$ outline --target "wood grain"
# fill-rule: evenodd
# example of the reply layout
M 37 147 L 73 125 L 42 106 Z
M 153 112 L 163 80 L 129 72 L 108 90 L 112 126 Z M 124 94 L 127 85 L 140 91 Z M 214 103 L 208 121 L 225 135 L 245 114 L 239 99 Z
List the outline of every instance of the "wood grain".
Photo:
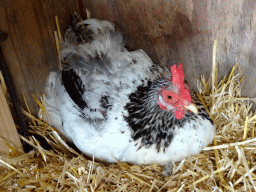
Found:
M 54 31 L 56 28 L 54 17 L 58 14 L 62 34 L 64 34 L 65 29 L 67 26 L 73 12 L 78 10 L 77 3 L 76 1 L 64 0 L 57 0 L 53 1 L 47 0 L 42 1 L 36 0 L 23 0 L 19 1 L 11 0 L 0 3 L 0 22 L 1 30 L 6 32 L 9 36 L 7 40 L 1 44 L 7 63 L 21 102 L 23 107 L 25 106 L 22 96 L 24 94 L 33 114 L 37 114 L 38 108 L 31 94 L 34 93 L 39 96 L 43 91 L 46 79 L 50 71 L 58 69 L 58 60 L 54 37 Z
M 8 157 L 8 154 L 10 150 L 7 146 L 6 143 L 10 143 L 9 144 L 13 143 L 17 150 L 20 149 L 22 152 L 23 150 L 23 149 L 15 124 L 11 113 L 7 102 L 5 97 L 3 89 L 0 81 L 0 156 Z

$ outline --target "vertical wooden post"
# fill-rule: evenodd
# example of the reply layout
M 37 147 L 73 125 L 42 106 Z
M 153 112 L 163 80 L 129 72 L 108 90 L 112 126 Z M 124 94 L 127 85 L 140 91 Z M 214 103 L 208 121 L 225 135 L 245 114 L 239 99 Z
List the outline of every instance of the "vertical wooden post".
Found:
M 17 130 L 12 116 L 6 99 L 5 96 L 3 88 L 0 81 L 0 156 L 8 156 L 8 153 L 10 150 L 7 145 L 6 143 L 11 143 L 15 146 L 18 151 L 19 149 L 23 151 L 23 149 Z M 0 75 L 1 77 L 1 73 L 0 71 Z

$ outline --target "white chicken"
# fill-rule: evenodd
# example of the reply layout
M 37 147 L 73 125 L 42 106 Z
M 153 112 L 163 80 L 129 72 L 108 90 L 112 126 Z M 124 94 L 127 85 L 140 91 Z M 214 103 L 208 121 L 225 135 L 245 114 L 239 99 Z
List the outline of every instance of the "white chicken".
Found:
M 124 162 L 136 164 L 149 164 L 156 163 L 167 166 L 163 175 L 170 175 L 172 162 L 176 162 L 201 152 L 203 148 L 212 142 L 215 134 L 215 125 L 205 110 L 204 106 L 190 93 L 189 87 L 184 81 L 184 76 L 181 63 L 179 66 L 173 65 L 170 70 L 160 65 L 155 65 L 145 52 L 141 50 L 129 51 L 125 49 L 121 34 L 116 31 L 114 25 L 107 21 L 100 21 L 96 19 L 89 19 L 78 23 L 74 22 L 74 25 L 67 30 L 61 53 L 61 60 L 65 67 L 62 71 L 50 73 L 46 87 L 46 96 L 44 100 L 46 113 L 42 114 L 44 120 L 58 129 L 61 134 L 76 145 L 79 150 L 88 156 L 93 156 L 101 161 L 110 162 Z M 78 15 L 74 13 L 74 21 L 78 21 Z

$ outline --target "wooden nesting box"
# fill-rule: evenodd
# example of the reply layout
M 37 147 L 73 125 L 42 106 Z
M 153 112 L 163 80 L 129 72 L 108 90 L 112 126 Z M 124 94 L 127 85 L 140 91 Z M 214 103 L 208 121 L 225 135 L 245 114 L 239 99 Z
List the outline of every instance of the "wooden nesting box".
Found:
M 11 151 L 9 146 L 13 147 L 17 149 L 23 151 L 23 148 L 21 144 L 13 118 L 9 107 L 6 99 L 7 91 L 1 71 L 0 72 L 0 157 L 5 157 L 6 159 Z M 0 174 L 2 170 L 2 165 L 0 162 Z
M 219 80 L 228 75 L 231 67 L 238 62 L 245 77 L 242 94 L 239 89 L 236 94 L 229 94 L 240 86 L 240 80 L 234 80 L 235 73 L 222 81 L 221 87 L 206 95 L 203 90 L 202 95 L 208 98 L 209 108 L 216 109 L 213 105 L 220 107 L 213 114 L 216 122 L 218 134 L 212 145 L 197 156 L 184 160 L 177 165 L 172 176 L 168 178 L 161 178 L 157 175 L 160 170 L 154 166 L 146 167 L 148 175 L 144 175 L 144 166 L 120 164 L 108 165 L 88 160 L 69 148 L 65 152 L 66 144 L 46 153 L 41 146 L 35 146 L 35 152 L 23 155 L 34 160 L 26 161 L 20 159 L 12 162 L 13 168 L 8 170 L 0 179 L 0 190 L 30 190 L 69 191 L 74 190 L 97 191 L 107 189 L 106 191 L 122 190 L 133 191 L 209 191 L 213 190 L 248 191 L 256 190 L 255 183 L 255 139 L 255 115 L 250 112 L 249 99 L 242 96 L 255 97 L 256 67 L 256 0 L 242 0 L 238 1 L 230 0 L 221 1 L 213 0 L 138 0 L 134 1 L 120 0 L 19 0 L 2 0 L 0 4 L 0 29 L 8 34 L 9 38 L 1 45 L 22 106 L 26 108 L 23 98 L 25 96 L 33 115 L 37 116 L 39 108 L 35 102 L 32 93 L 40 97 L 44 91 L 45 81 L 50 71 L 58 69 L 59 64 L 54 33 L 56 31 L 55 16 L 58 16 L 60 29 L 63 36 L 74 11 L 78 12 L 85 20 L 87 8 L 91 14 L 91 18 L 105 19 L 113 22 L 122 33 L 128 49 L 143 49 L 152 59 L 156 63 L 160 63 L 169 66 L 176 63 L 182 63 L 187 80 L 193 90 L 196 90 L 198 78 L 203 74 L 209 77 L 212 68 L 213 54 L 213 43 L 216 39 L 218 43 L 216 58 L 219 64 Z M 12 142 L 19 148 L 21 144 L 13 122 L 3 126 L 7 118 L 11 120 L 10 114 L 0 86 L 0 136 Z M 10 150 L 0 142 L 1 150 L 5 153 Z M 52 137 L 54 146 L 61 141 Z M 221 96 L 225 89 L 227 85 L 227 97 Z M 59 138 L 57 134 L 53 131 L 55 138 Z M 76 156 L 69 155 L 71 150 Z M 56 149 L 63 151 L 57 154 Z
M 161 63 L 167 66 L 176 63 L 183 63 L 187 80 L 192 88 L 196 89 L 197 81 L 202 74 L 210 75 L 211 68 L 213 40 L 218 40 L 217 59 L 220 63 L 219 70 L 219 78 L 228 73 L 232 65 L 239 62 L 246 77 L 243 91 L 246 96 L 255 96 L 256 68 L 255 62 L 256 58 L 256 40 L 255 36 L 256 18 L 256 1 L 243 0 L 239 1 L 227 0 L 228 1 L 198 0 L 165 0 L 161 1 L 147 0 L 128 1 L 124 0 L 115 1 L 111 0 L 48 0 L 42 1 L 36 0 L 0 1 L 0 24 L 1 30 L 7 32 L 10 37 L 2 45 L 5 56 L 20 99 L 24 104 L 22 95 L 24 94 L 33 114 L 37 115 L 38 107 L 31 94 L 42 95 L 46 78 L 50 71 L 58 69 L 58 57 L 53 33 L 56 29 L 55 18 L 58 15 L 62 36 L 74 11 L 80 13 L 85 19 L 85 7 L 89 10 L 92 18 L 104 19 L 114 22 L 123 35 L 129 49 L 143 49 L 152 59 L 156 63 Z

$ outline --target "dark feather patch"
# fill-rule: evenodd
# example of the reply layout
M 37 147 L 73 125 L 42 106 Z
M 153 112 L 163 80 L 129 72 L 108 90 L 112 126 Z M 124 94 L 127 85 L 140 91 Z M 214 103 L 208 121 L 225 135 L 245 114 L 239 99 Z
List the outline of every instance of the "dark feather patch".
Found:
M 78 26 L 77 25 L 81 20 L 81 19 L 80 15 L 75 12 L 73 15 L 70 27 L 70 31 L 74 33 L 73 35 L 68 35 L 70 36 L 74 39 L 70 40 L 73 42 L 79 43 L 78 44 L 90 42 L 93 40 L 92 35 L 93 35 L 93 31 L 92 31 L 87 28 L 88 25 L 86 24 Z
M 150 80 L 146 86 L 139 86 L 136 91 L 129 96 L 130 101 L 125 107 L 129 114 L 128 116 L 124 116 L 124 118 L 129 125 L 132 130 L 132 139 L 135 141 L 141 138 L 141 144 L 138 148 L 138 150 L 143 147 L 148 148 L 155 144 L 158 152 L 162 149 L 164 151 L 170 144 L 173 138 L 173 127 L 171 123 L 165 120 L 171 117 L 172 113 L 167 113 L 165 118 L 161 117 L 155 120 L 154 116 L 158 113 L 162 113 L 162 111 L 157 104 L 154 107 L 153 114 L 150 108 L 145 107 L 145 104 L 149 102 L 148 98 L 149 90 L 151 86 Z M 161 122 L 156 121 L 162 121 Z
M 157 100 L 152 100 L 152 93 L 157 93 L 157 90 L 164 86 L 166 82 L 164 78 L 162 78 L 154 82 L 148 81 L 148 84 L 139 86 L 135 92 L 129 95 L 130 102 L 126 104 L 125 108 L 128 112 L 128 115 L 123 117 L 128 124 L 132 131 L 132 140 L 136 141 L 141 138 L 141 143 L 138 147 L 138 151 L 142 147 L 148 148 L 155 144 L 158 152 L 162 150 L 165 152 L 165 149 L 169 147 L 171 143 L 174 136 L 174 132 L 175 126 L 180 129 L 184 128 L 185 123 L 190 123 L 200 117 L 209 120 L 212 124 L 212 121 L 200 102 L 193 98 L 196 102 L 198 106 L 199 112 L 199 116 L 195 115 L 194 113 L 186 112 L 184 117 L 182 119 L 178 120 L 172 112 L 161 110 L 157 103 Z
M 65 88 L 70 97 L 78 107 L 82 110 L 87 107 L 88 107 L 87 104 L 83 98 L 83 96 L 85 89 L 79 76 L 71 69 L 69 70 L 63 70 L 62 73 L 62 81 Z
M 107 109 L 112 106 L 109 102 L 108 100 L 109 96 L 102 96 L 100 99 L 100 106 L 105 109 Z

